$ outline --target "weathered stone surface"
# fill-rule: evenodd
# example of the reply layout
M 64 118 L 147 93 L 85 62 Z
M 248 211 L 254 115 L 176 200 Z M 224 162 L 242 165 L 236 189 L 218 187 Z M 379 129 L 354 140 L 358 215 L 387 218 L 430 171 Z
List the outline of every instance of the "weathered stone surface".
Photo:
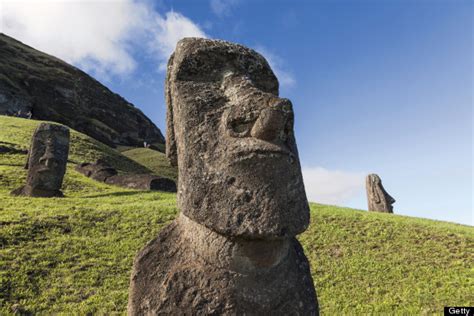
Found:
M 21 187 L 11 192 L 14 195 L 21 195 L 37 197 L 59 197 L 64 196 L 60 190 L 66 169 L 69 147 L 69 128 L 60 125 L 47 123 L 41 123 L 35 131 L 32 138 L 27 162 L 28 174 L 25 186 Z
M 143 146 L 144 140 L 155 149 L 163 148 L 164 138 L 159 129 L 138 109 L 119 95 L 114 93 L 84 72 L 54 57 L 38 51 L 0 32 L 0 115 L 12 115 L 61 123 L 90 136 L 112 147 L 116 145 L 137 146 Z
M 293 112 L 291 102 L 278 97 L 278 81 L 263 57 L 248 48 L 219 41 L 197 40 L 185 40 L 180 42 L 169 64 L 167 82 L 168 112 L 167 155 L 173 159 L 178 155 L 180 160 L 178 168 L 180 174 L 178 204 L 183 213 L 189 217 L 222 234 L 255 238 L 293 236 L 305 230 L 309 221 L 309 210 L 302 179 L 300 166 L 293 133 Z
M 376 212 L 393 213 L 393 207 L 392 205 L 396 200 L 387 193 L 384 188 L 381 181 L 380 177 L 376 174 L 369 174 L 366 178 L 366 187 L 368 203 L 368 210 L 371 211 Z
M 125 174 L 119 175 L 116 169 L 112 168 L 107 162 L 99 159 L 94 163 L 83 163 L 76 166 L 75 170 L 97 181 L 103 182 L 127 188 L 142 190 L 155 190 L 169 192 L 176 192 L 176 185 L 173 180 L 149 174 Z
M 309 209 L 304 189 L 293 130 L 293 112 L 291 102 L 278 97 L 278 81 L 263 57 L 254 51 L 242 46 L 222 41 L 192 38 L 180 40 L 168 64 L 166 88 L 168 109 L 167 116 L 167 156 L 179 170 L 178 204 L 181 212 L 178 218 L 143 249 L 135 259 L 130 285 L 128 311 L 129 315 L 184 314 L 314 315 L 319 312 L 308 262 L 295 236 L 305 230 L 309 223 Z
M 294 238 L 289 238 L 270 240 L 251 240 L 241 239 L 235 240 L 219 234 L 195 222 L 181 213 L 176 221 L 167 227 L 140 252 L 135 260 L 132 277 L 128 309 L 129 315 L 285 315 L 317 315 L 317 304 L 308 262 L 298 241 Z

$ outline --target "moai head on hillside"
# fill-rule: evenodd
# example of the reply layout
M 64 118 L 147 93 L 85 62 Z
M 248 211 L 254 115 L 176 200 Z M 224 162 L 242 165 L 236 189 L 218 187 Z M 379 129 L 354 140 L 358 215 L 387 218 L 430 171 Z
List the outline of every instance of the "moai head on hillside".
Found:
M 12 194 L 43 197 L 62 196 L 61 187 L 66 169 L 69 147 L 69 129 L 63 126 L 49 123 L 41 123 L 35 131 L 32 138 L 30 148 L 28 155 L 28 174 L 25 186 L 12 192 Z
M 82 163 L 76 166 L 75 170 L 97 181 L 105 182 L 107 178 L 111 177 L 118 174 L 117 170 L 115 169 L 103 159 L 99 159 L 94 163 Z
M 368 210 L 378 212 L 393 213 L 393 207 L 392 205 L 396 200 L 386 192 L 382 184 L 380 177 L 376 174 L 369 174 L 366 178 L 366 186 L 368 202 Z
M 251 238 L 279 238 L 293 236 L 305 230 L 309 221 L 309 212 L 293 130 L 294 118 L 291 101 L 278 97 L 278 81 L 265 59 L 255 51 L 239 45 L 222 41 L 193 38 L 187 38 L 180 41 L 168 64 L 166 87 L 168 111 L 167 120 L 167 156 L 173 164 L 178 166 L 179 171 L 178 204 L 183 213 L 192 219 L 221 234 Z

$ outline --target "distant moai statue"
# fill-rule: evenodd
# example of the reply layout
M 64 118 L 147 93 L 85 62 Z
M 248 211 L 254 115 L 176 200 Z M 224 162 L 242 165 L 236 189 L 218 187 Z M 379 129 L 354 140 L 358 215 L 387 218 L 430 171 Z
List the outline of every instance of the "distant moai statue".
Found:
M 293 130 L 293 111 L 291 101 L 278 97 L 278 81 L 265 59 L 260 54 L 243 46 L 223 41 L 194 38 L 187 38 L 178 42 L 176 49 L 168 63 L 166 86 L 167 110 L 167 155 L 173 165 L 177 165 L 179 170 L 178 206 L 181 211 L 176 220 L 169 225 L 136 256 L 131 276 L 128 307 L 128 315 L 317 315 L 319 310 L 308 261 L 296 236 L 309 226 L 309 207 L 305 193 Z
M 396 200 L 387 193 L 384 188 L 381 181 L 380 177 L 376 174 L 369 174 L 366 178 L 366 187 L 368 203 L 368 211 L 389 213 L 393 213 L 393 207 L 392 205 Z
M 28 171 L 27 179 L 25 185 L 11 192 L 12 195 L 20 195 L 36 197 L 59 197 L 63 196 L 61 189 L 67 163 L 69 147 L 69 128 L 60 125 L 48 123 L 41 123 L 34 132 L 28 154 L 27 163 L 25 167 Z

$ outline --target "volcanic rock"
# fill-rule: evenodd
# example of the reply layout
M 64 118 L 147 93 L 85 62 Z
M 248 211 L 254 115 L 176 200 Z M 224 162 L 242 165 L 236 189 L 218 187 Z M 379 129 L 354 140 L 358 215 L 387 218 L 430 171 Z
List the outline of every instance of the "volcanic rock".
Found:
M 146 142 L 156 149 L 164 146 L 164 137 L 158 128 L 138 109 L 119 95 L 112 92 L 103 85 L 82 71 L 70 65 L 59 59 L 36 50 L 0 32 L 0 115 L 13 115 L 28 118 L 58 122 L 90 136 L 112 147 L 116 145 L 141 146 Z

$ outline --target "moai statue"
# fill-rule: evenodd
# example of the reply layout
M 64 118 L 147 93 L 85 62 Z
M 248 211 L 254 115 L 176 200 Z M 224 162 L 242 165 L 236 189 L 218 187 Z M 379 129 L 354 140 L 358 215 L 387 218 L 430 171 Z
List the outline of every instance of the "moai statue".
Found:
M 97 181 L 104 182 L 109 178 L 118 174 L 117 170 L 110 166 L 105 160 L 99 159 L 94 163 L 82 163 L 76 166 L 75 170 Z
M 28 159 L 26 167 L 28 170 L 27 180 L 25 185 L 11 192 L 12 195 L 20 195 L 36 197 L 62 197 L 61 187 L 66 169 L 69 147 L 69 128 L 60 125 L 48 123 L 41 123 L 34 132 L 28 154 Z
M 376 174 L 369 174 L 366 178 L 366 187 L 368 203 L 368 211 L 389 213 L 393 213 L 393 207 L 392 205 L 396 200 L 387 193 L 384 188 L 381 181 L 380 177 Z
M 260 54 L 243 46 L 222 41 L 196 38 L 187 38 L 180 41 L 168 63 L 166 84 L 167 112 L 167 157 L 179 169 L 178 192 L 178 205 L 181 212 L 175 221 L 161 231 L 157 238 L 148 243 L 135 259 L 131 277 L 128 307 L 128 315 L 208 315 L 296 315 L 318 315 L 318 304 L 307 258 L 295 236 L 305 231 L 309 223 L 309 212 L 293 130 L 293 113 L 291 101 L 278 97 L 278 81 L 265 59 Z

